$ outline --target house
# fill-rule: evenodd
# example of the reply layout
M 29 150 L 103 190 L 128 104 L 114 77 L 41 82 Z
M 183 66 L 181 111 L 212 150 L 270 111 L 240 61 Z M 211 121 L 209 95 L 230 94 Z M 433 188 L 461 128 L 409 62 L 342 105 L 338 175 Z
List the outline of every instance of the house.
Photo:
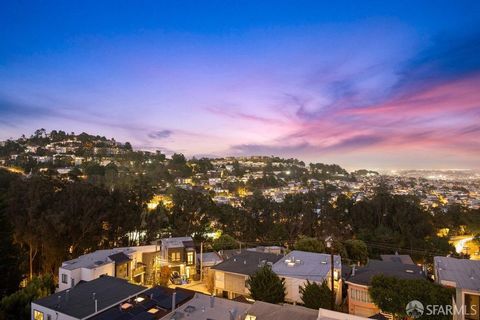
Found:
M 267 264 L 273 266 L 274 263 L 281 259 L 282 255 L 254 251 L 244 250 L 237 254 L 232 256 L 221 263 L 211 268 L 214 272 L 214 291 L 216 295 L 226 298 L 233 299 L 240 296 L 249 296 L 249 291 L 246 285 L 246 282 L 250 275 L 252 275 L 260 268 Z
M 156 286 L 145 291 L 138 295 L 133 299 L 123 301 L 87 319 L 92 320 L 139 320 L 143 319 L 150 320 L 162 318 L 191 300 L 195 294 L 195 292 L 188 290 L 178 288 L 172 289 L 166 287 Z
M 159 262 L 161 266 L 168 265 L 171 271 L 174 275 L 178 276 L 184 280 L 193 278 L 197 274 L 196 267 L 196 261 L 197 261 L 195 244 L 191 237 L 174 237 L 170 238 L 166 238 L 160 239 L 157 243 L 160 248 L 160 253 Z
M 260 301 L 256 301 L 251 307 L 246 315 L 245 320 L 290 320 L 294 319 L 311 320 L 318 320 L 318 310 L 314 309 L 311 309 L 299 306 L 285 304 L 283 305 L 278 305 L 264 302 Z
M 371 300 L 368 290 L 373 277 L 377 275 L 382 275 L 395 277 L 401 279 L 426 279 L 425 275 L 421 268 L 413 264 L 404 264 L 400 262 L 396 262 L 377 260 L 370 260 L 367 265 L 357 270 L 353 267 L 351 275 L 347 278 L 346 283 L 348 287 L 348 305 L 350 314 L 368 317 L 381 313 L 381 311 Z
M 291 303 L 302 303 L 300 292 L 300 288 L 304 286 L 307 281 L 314 282 L 321 284 L 325 281 L 331 286 L 331 254 L 307 252 L 294 250 L 275 263 L 272 269 L 279 277 L 285 279 L 286 294 L 285 301 Z M 334 255 L 334 286 L 336 294 L 336 301 L 340 305 L 342 297 L 342 286 L 341 273 L 342 267 L 340 255 Z
M 382 261 L 402 263 L 404 264 L 408 264 L 412 265 L 415 264 L 409 255 L 405 255 L 395 254 L 392 255 L 386 254 L 380 256 L 382 260 Z
M 250 304 L 236 301 L 218 298 L 214 296 L 208 296 L 204 294 L 196 293 L 193 298 L 171 313 L 160 319 L 162 320 L 187 319 L 203 320 L 218 319 L 243 320 L 247 311 L 251 306 Z
M 140 293 L 145 292 L 148 288 L 129 283 L 125 280 L 108 276 L 103 276 L 89 282 L 85 282 L 78 285 L 73 288 L 61 291 L 46 297 L 36 300 L 31 303 L 31 320 L 64 320 L 87 319 L 123 301 L 137 297 Z
M 259 301 L 256 301 L 248 311 L 244 319 L 247 320 L 293 320 L 297 319 L 306 320 L 363 320 L 368 318 L 356 316 L 334 311 L 323 309 L 315 310 L 296 305 L 285 304 L 281 305 L 267 303 Z
M 145 284 L 148 278 L 154 271 L 154 259 L 158 249 L 155 245 L 118 248 L 97 251 L 83 255 L 77 258 L 63 262 L 59 269 L 59 292 L 73 287 L 82 281 L 91 281 L 103 275 L 107 275 L 124 279 L 141 284 Z
M 455 314 L 453 320 L 462 320 L 466 319 L 471 320 L 480 320 L 480 261 L 476 260 L 460 259 L 449 257 L 442 257 L 438 256 L 434 258 L 434 277 L 436 282 L 444 286 L 455 288 L 455 295 L 453 300 L 459 310 L 464 306 L 465 310 L 464 314 Z

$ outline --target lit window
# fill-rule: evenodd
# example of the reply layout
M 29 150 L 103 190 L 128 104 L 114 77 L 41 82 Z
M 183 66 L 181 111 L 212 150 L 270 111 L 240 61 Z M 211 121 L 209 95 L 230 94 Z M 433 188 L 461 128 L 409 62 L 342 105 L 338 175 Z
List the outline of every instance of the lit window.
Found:
M 34 310 L 33 313 L 33 319 L 36 320 L 44 320 L 44 316 L 43 312 L 37 311 L 39 310 Z
M 172 252 L 171 255 L 171 260 L 172 262 L 176 262 L 180 261 L 180 252 Z
M 187 263 L 188 265 L 192 265 L 194 262 L 194 253 L 192 252 L 188 252 L 187 255 Z

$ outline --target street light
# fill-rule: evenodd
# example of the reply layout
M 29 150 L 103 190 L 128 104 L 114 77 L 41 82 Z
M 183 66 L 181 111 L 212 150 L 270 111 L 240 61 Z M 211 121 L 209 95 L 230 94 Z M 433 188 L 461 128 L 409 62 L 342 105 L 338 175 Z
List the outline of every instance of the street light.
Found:
M 331 236 L 326 239 L 326 247 L 330 249 L 331 263 L 331 309 L 332 311 L 335 310 L 335 300 L 334 281 L 334 257 L 333 250 L 334 252 L 333 243 L 333 237 Z

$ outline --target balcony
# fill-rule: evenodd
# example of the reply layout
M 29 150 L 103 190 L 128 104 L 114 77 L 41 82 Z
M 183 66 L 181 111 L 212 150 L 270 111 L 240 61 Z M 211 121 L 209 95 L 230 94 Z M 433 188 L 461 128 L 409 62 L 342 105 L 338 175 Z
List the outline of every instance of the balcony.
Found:
M 140 275 L 145 273 L 146 271 L 146 266 L 144 265 L 137 265 L 137 267 L 133 269 L 132 270 L 132 277 L 136 277 Z

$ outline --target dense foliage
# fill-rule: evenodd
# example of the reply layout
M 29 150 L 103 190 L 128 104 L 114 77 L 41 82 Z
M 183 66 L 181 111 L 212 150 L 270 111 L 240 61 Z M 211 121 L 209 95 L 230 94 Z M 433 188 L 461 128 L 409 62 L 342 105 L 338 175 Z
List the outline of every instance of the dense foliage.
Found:
M 391 313 L 398 319 L 402 319 L 407 316 L 405 308 L 410 301 L 415 300 L 420 301 L 424 306 L 429 305 L 451 305 L 452 300 L 453 289 L 448 288 L 432 283 L 427 280 L 408 280 L 380 275 L 373 277 L 369 292 L 370 296 L 375 304 L 383 311 Z M 440 320 L 445 319 L 451 319 L 451 316 L 437 314 L 434 318 Z M 425 315 L 417 319 L 430 319 L 432 316 Z
M 330 309 L 331 307 L 331 296 L 332 292 L 325 281 L 321 284 L 307 280 L 304 286 L 300 287 L 300 295 L 303 303 L 305 307 L 314 309 L 318 310 L 319 308 Z
M 285 297 L 285 280 L 278 277 L 276 273 L 273 272 L 270 266 L 266 265 L 257 270 L 257 272 L 249 277 L 247 281 L 247 285 L 250 291 L 250 293 L 253 299 L 275 304 L 283 302 Z
M 32 278 L 24 288 L 10 295 L 3 297 L 0 302 L 0 319 L 10 320 L 31 319 L 31 314 L 30 303 L 35 300 L 49 295 L 53 293 L 55 286 L 52 276 L 47 274 L 47 275 Z

